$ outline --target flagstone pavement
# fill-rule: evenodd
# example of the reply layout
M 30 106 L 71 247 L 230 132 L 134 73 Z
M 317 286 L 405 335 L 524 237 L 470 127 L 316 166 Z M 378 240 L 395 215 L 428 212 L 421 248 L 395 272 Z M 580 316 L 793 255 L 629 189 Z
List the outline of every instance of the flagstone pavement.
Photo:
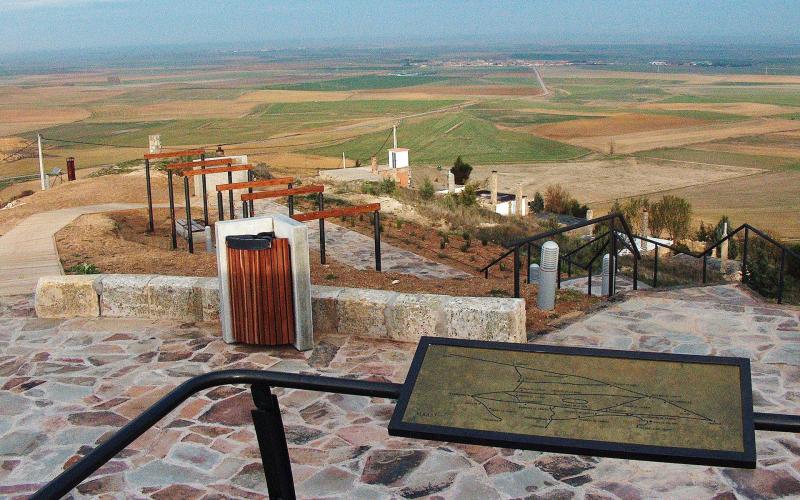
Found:
M 335 336 L 323 337 L 312 352 L 224 345 L 217 324 L 182 324 L 165 321 L 96 318 L 92 319 L 46 320 L 33 317 L 30 296 L 0 297 L 0 497 L 26 497 L 176 385 L 194 375 L 221 368 L 255 368 L 402 382 L 415 345 Z M 680 498 L 797 498 L 800 494 L 800 435 L 757 432 L 758 469 L 750 470 L 668 464 L 503 449 L 388 437 L 386 427 L 394 406 L 392 400 L 278 389 L 297 491 L 300 498 L 607 499 Z M 640 292 L 535 341 L 551 344 L 698 354 L 747 356 L 752 360 L 755 410 L 800 413 L 800 310 L 763 304 L 734 285 L 665 292 Z M 267 491 L 249 411 L 253 405 L 246 387 L 226 385 L 191 398 L 73 491 L 74 498 L 265 498 Z

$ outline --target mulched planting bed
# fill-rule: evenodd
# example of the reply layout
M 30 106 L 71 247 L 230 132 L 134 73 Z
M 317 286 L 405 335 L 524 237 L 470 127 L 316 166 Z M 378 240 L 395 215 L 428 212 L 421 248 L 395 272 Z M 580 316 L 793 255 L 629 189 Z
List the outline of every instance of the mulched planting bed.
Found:
M 217 276 L 215 253 L 205 253 L 202 238 L 197 238 L 194 255 L 186 252 L 186 242 L 179 239 L 177 252 L 169 249 L 170 239 L 168 210 L 155 209 L 155 234 L 145 233 L 147 214 L 144 209 L 84 215 L 57 233 L 56 240 L 63 267 L 67 269 L 82 263 L 94 264 L 101 273 L 181 275 L 186 276 Z M 328 265 L 319 265 L 319 254 L 311 251 L 311 282 L 321 285 L 388 290 L 411 293 L 427 293 L 460 296 L 496 296 L 507 297 L 513 295 L 513 283 L 510 271 L 493 270 L 488 280 L 477 274 L 469 278 L 440 280 L 419 278 L 411 275 L 370 270 L 358 270 L 328 259 Z M 601 300 L 566 290 L 559 291 L 556 310 L 547 312 L 536 309 L 536 286 L 522 285 L 522 295 L 527 305 L 527 327 L 529 332 L 538 333 L 546 332 L 555 324 L 590 308 Z M 442 261 L 452 265 L 452 260 Z M 496 247 L 494 256 L 498 255 Z

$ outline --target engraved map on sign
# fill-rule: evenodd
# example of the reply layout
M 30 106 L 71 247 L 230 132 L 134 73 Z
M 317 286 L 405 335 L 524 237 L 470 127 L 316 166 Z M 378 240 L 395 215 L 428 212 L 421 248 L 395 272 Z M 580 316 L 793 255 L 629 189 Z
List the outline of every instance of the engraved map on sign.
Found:
M 626 443 L 733 451 L 743 451 L 739 366 L 535 352 L 511 351 L 430 344 L 403 417 L 403 422 L 532 435 Z

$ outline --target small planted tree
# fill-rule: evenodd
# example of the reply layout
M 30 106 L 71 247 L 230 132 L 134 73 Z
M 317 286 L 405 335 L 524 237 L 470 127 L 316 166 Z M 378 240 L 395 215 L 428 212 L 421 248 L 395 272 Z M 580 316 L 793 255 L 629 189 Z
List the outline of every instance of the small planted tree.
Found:
M 534 196 L 532 201 L 530 205 L 531 210 L 535 213 L 543 212 L 545 206 L 544 199 L 541 193 L 537 191 Z
M 454 176 L 455 183 L 459 185 L 465 185 L 470 177 L 473 167 L 469 164 L 463 161 L 462 157 L 459 155 L 454 162 L 453 166 L 450 170 Z
M 424 200 L 431 200 L 435 195 L 435 188 L 433 184 L 429 178 L 425 177 L 422 181 L 419 191 L 420 197 Z
M 673 195 L 665 195 L 662 199 L 652 205 L 650 212 L 650 224 L 655 236 L 663 232 L 667 233 L 671 239 L 675 241 L 686 238 L 689 234 L 692 210 L 691 205 L 687 200 Z

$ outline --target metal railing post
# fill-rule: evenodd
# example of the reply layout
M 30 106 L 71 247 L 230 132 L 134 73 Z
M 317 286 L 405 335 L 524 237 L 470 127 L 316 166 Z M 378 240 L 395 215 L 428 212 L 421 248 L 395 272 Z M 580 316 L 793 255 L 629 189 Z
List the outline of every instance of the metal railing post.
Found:
M 592 293 L 592 278 L 593 266 L 593 262 L 592 260 L 589 264 L 588 269 L 588 284 L 587 295 L 591 297 Z
M 189 253 L 193 253 L 193 226 L 192 222 L 190 197 L 189 188 L 189 177 L 184 175 L 184 181 L 185 207 L 186 221 L 187 237 L 188 247 Z
M 150 159 L 145 159 L 145 166 L 146 188 L 147 193 L 148 215 L 148 232 L 153 233 L 154 231 L 154 221 L 151 184 Z
M 745 227 L 743 241 L 743 253 L 741 270 L 742 276 L 742 283 L 746 283 L 747 279 L 747 267 L 748 247 L 749 233 L 749 229 L 746 225 Z
M 777 294 L 777 303 L 782 305 L 784 287 L 785 273 L 785 262 L 786 252 L 785 248 L 782 248 L 781 253 L 779 275 L 779 282 Z
M 324 217 L 319 219 L 319 230 L 320 252 L 320 263 L 324 265 L 326 261 L 325 234 Z M 324 196 L 322 192 L 319 192 L 317 196 L 318 196 L 318 210 L 323 212 L 324 208 Z
M 653 281 L 653 288 L 657 288 L 658 278 L 658 273 L 659 251 L 659 245 L 656 243 L 654 253 L 654 258 Z
M 528 242 L 527 247 L 527 262 L 526 279 L 526 283 L 530 283 L 531 279 L 530 270 L 532 262 L 532 257 L 531 253 L 532 249 L 531 242 Z M 487 270 L 487 278 L 488 276 L 488 268 Z
M 242 218 L 249 218 L 249 206 L 247 201 L 242 201 Z
M 568 266 L 568 278 L 571 278 L 572 276 L 572 257 L 571 255 L 567 258 Z
M 288 212 L 290 217 L 294 215 L 294 199 L 293 195 L 289 195 L 288 198 Z M 289 183 L 288 185 L 288 189 L 293 189 L 293 183 Z
M 633 257 L 633 291 L 638 290 L 638 260 L 634 254 Z
M 269 386 L 261 384 L 252 384 L 251 389 L 252 396 L 256 407 L 251 413 L 261 456 L 270 499 L 292 500 L 296 498 L 292 473 L 285 433 L 277 397 L 271 393 Z
M 373 224 L 374 222 L 374 234 L 375 256 L 376 271 L 381 272 L 381 262 L 380 229 L 380 211 L 376 210 L 374 213 Z
M 209 225 L 208 211 L 207 194 L 207 190 L 206 175 L 202 173 L 201 177 L 202 189 L 203 205 L 204 223 L 204 227 Z M 203 161 L 205 160 L 205 155 L 204 153 L 200 155 L 200 160 Z M 203 166 L 200 167 L 203 168 Z
M 562 260 L 560 257 L 557 262 L 557 289 L 561 290 L 561 282 L 562 264 Z
M 707 260 L 708 254 L 704 252 L 703 256 L 702 271 L 702 283 L 705 284 L 707 283 Z
M 175 218 L 174 187 L 173 186 L 173 175 L 171 170 L 168 170 L 168 187 L 169 207 L 171 226 L 171 249 L 176 250 L 177 246 L 176 223 Z
M 521 297 L 520 290 L 520 246 L 515 246 L 514 251 L 513 263 L 514 269 L 514 297 L 517 298 Z
M 218 220 L 220 221 L 224 221 L 224 205 L 223 201 L 222 192 L 221 191 L 217 191 L 217 200 L 218 216 Z

